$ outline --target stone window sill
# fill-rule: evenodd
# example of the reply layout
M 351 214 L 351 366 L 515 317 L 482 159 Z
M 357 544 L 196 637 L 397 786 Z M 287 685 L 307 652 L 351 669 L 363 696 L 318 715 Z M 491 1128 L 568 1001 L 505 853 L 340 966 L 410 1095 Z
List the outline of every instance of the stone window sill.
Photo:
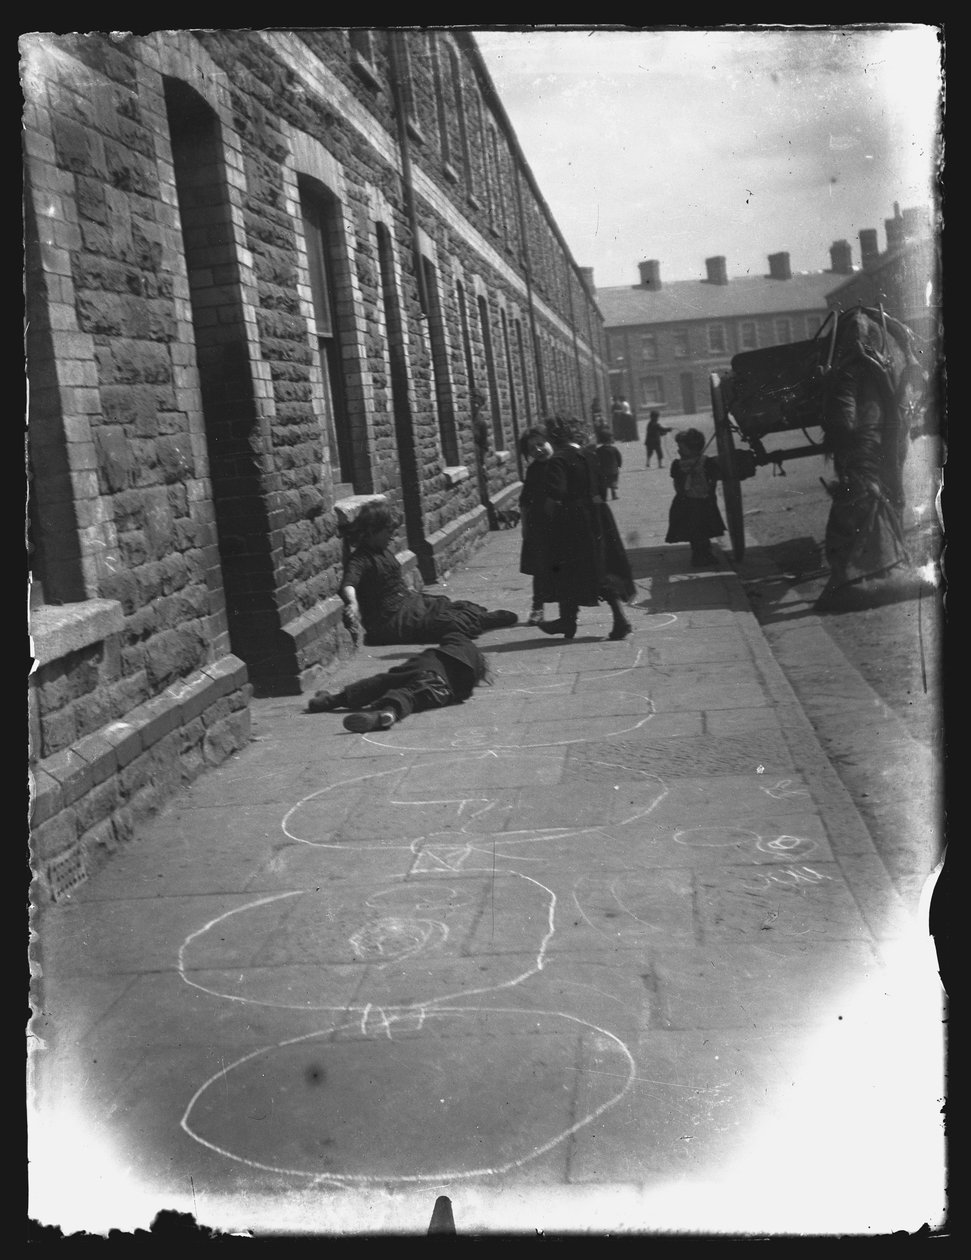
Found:
M 372 65 L 360 52 L 352 52 L 351 64 L 354 72 L 369 89 L 376 91 L 380 89 L 380 83 Z
M 497 461 L 501 464 L 503 464 L 509 461 L 511 457 L 511 452 L 507 450 L 497 450 L 495 453 Z
M 468 467 L 464 465 L 446 467 L 442 470 L 447 485 L 453 486 L 467 479 L 470 475 Z
M 406 126 L 409 137 L 422 146 L 427 146 L 427 141 L 424 133 L 415 119 L 410 114 L 406 121 Z
M 121 604 L 117 601 L 101 599 L 62 605 L 44 605 L 31 610 L 29 628 L 33 656 L 39 666 L 48 664 L 94 643 L 103 641 L 122 629 L 124 619 Z

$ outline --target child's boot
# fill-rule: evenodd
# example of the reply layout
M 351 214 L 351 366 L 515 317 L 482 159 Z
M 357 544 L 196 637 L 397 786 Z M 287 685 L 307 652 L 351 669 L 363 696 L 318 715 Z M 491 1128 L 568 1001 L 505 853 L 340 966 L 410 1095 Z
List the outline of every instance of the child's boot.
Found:
M 377 730 L 386 730 L 391 728 L 397 720 L 397 715 L 392 709 L 383 709 L 379 710 L 362 711 L 349 714 L 343 721 L 343 726 L 348 730 L 357 733 L 367 733 Z

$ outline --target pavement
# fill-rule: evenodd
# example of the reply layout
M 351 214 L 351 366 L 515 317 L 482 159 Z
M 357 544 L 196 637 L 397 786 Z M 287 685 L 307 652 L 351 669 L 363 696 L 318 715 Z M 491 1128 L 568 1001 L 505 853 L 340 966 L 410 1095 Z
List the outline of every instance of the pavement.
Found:
M 495 679 L 461 706 L 415 715 L 386 733 L 350 734 L 338 714 L 306 715 L 306 696 L 254 701 L 250 746 L 188 788 L 84 886 L 34 914 L 36 1015 L 29 1063 L 30 1217 L 68 1232 L 146 1229 L 160 1209 L 189 1214 L 206 1230 L 260 1236 L 426 1234 L 434 1215 L 462 1234 L 875 1235 L 940 1227 L 946 1216 L 942 996 L 926 922 L 926 898 L 902 893 L 759 626 L 732 565 L 692 569 L 687 547 L 663 545 L 671 482 L 631 445 L 614 510 L 637 579 L 630 638 L 611 643 L 608 609 L 583 609 L 574 642 L 521 625 L 482 636 Z M 435 590 L 527 614 L 530 579 L 518 573 L 519 530 L 492 533 L 476 556 Z M 402 659 L 412 648 L 365 648 L 321 682 L 329 688 Z M 834 645 L 801 633 L 801 652 L 824 652 L 843 688 L 852 677 Z M 847 714 L 870 698 L 849 688 L 830 700 Z

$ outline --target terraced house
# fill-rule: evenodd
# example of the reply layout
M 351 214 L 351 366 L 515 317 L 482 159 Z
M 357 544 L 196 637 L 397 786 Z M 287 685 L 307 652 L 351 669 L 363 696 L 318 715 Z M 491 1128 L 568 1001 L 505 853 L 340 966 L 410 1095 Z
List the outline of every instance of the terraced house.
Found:
M 339 620 L 343 526 L 369 497 L 383 495 L 400 510 L 400 556 L 417 584 L 439 581 L 473 549 L 520 487 L 516 434 L 555 409 L 588 414 L 591 398 L 609 394 L 603 325 L 588 276 L 575 264 L 528 168 L 471 35 L 452 30 L 319 29 L 29 35 L 20 39 L 24 126 L 32 673 L 29 688 L 33 855 L 40 893 L 57 897 L 78 883 L 177 788 L 246 743 L 251 695 L 299 694 L 333 659 L 354 650 Z

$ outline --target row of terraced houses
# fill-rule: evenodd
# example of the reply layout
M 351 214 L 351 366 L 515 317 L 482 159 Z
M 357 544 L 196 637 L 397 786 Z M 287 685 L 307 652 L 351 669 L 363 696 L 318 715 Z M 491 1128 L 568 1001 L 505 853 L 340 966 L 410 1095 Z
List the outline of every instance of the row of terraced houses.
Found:
M 178 788 L 249 740 L 251 696 L 300 693 L 353 647 L 341 624 L 338 584 L 345 552 L 344 526 L 370 497 L 385 496 L 401 515 L 400 556 L 415 583 L 435 583 L 469 555 L 521 486 L 517 434 L 555 410 L 588 415 L 591 400 L 610 394 L 605 337 L 589 274 L 576 265 L 537 187 L 471 35 L 457 30 L 318 29 L 28 35 L 20 39 L 24 116 L 29 489 L 31 837 L 38 897 L 59 897 L 82 881 Z

